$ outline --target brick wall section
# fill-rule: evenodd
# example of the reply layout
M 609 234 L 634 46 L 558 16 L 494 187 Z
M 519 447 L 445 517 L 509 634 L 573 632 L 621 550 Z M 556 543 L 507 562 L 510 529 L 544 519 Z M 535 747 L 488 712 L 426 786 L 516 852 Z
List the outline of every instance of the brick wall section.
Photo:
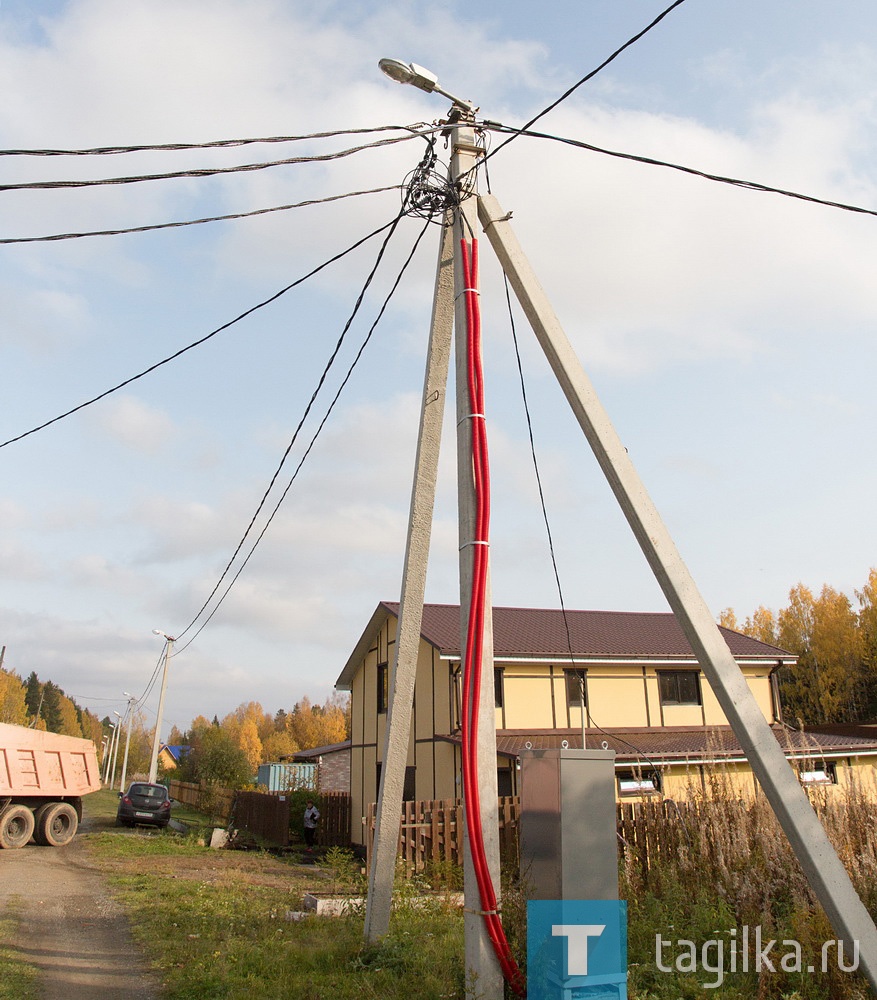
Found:
M 335 791 L 350 793 L 350 772 L 351 752 L 349 747 L 340 750 L 322 754 L 319 759 L 318 772 L 318 786 L 321 792 Z

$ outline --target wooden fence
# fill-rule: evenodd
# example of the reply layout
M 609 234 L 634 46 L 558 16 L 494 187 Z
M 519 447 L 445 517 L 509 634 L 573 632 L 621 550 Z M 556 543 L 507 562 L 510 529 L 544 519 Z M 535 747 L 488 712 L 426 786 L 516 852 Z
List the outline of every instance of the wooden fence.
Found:
M 461 799 L 403 802 L 397 855 L 412 869 L 421 869 L 430 861 L 446 860 L 462 865 L 464 817 Z M 619 850 L 632 852 L 646 865 L 666 851 L 676 849 L 686 822 L 692 819 L 685 808 L 665 800 L 652 802 L 627 802 L 617 804 L 617 829 Z M 520 805 L 518 797 L 502 797 L 498 799 L 500 855 L 504 864 L 516 868 L 519 863 L 519 827 Z M 367 857 L 370 861 L 374 838 L 377 806 L 373 803 L 368 806 L 364 820 Z
M 404 802 L 400 819 L 398 855 L 410 869 L 422 869 L 428 862 L 447 861 L 461 865 L 463 861 L 463 833 L 465 824 L 462 801 L 457 799 Z M 499 842 L 501 855 L 515 866 L 518 862 L 518 831 L 519 801 L 517 797 L 502 797 L 498 800 L 499 812 Z M 374 840 L 377 806 L 373 803 L 368 805 L 364 821 L 366 841 L 367 859 L 369 863 Z
M 231 823 L 234 828 L 247 831 L 261 840 L 276 846 L 285 847 L 289 845 L 290 819 L 290 803 L 287 796 L 256 792 L 237 791 L 234 795 Z
M 351 843 L 351 798 L 348 792 L 325 792 L 318 796 L 319 805 L 321 816 L 317 832 L 317 843 L 321 846 L 329 846 L 349 847 Z
M 169 783 L 169 791 L 172 798 L 210 816 L 215 821 L 227 823 L 230 818 L 235 791 L 230 789 L 208 784 L 185 782 L 172 779 Z
M 171 780 L 168 788 L 172 798 L 210 816 L 213 821 L 226 826 L 230 821 L 238 828 L 246 830 L 278 846 L 288 846 L 290 824 L 297 830 L 301 825 L 301 817 L 290 816 L 290 801 L 286 792 L 259 793 L 255 792 L 241 792 L 217 786 Z M 315 795 L 321 814 L 317 837 L 318 845 L 349 847 L 351 842 L 350 829 L 351 806 L 349 793 L 328 792 Z

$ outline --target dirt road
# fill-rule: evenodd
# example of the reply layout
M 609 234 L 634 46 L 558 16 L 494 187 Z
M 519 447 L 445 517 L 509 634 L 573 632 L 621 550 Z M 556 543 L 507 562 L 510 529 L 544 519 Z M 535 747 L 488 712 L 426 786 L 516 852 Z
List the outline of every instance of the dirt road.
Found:
M 40 970 L 43 1000 L 159 1000 L 159 985 L 132 941 L 128 921 L 123 911 L 112 901 L 101 873 L 87 860 L 78 836 L 68 847 L 53 849 L 30 845 L 18 850 L 0 850 L 0 912 L 10 900 L 17 900 L 22 925 L 12 950 Z M 88 830 L 87 818 L 82 829 Z

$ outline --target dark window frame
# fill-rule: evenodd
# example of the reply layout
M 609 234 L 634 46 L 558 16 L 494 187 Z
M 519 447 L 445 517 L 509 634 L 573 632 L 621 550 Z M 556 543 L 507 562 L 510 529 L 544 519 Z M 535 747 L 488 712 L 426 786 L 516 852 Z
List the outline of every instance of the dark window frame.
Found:
M 494 685 L 495 709 L 502 709 L 504 706 L 504 669 L 501 667 L 494 667 Z
M 587 668 L 564 668 L 564 675 L 567 709 L 588 709 L 588 700 Z M 570 696 L 575 692 L 575 700 Z
M 377 702 L 377 714 L 386 714 L 388 710 L 389 691 L 388 684 L 389 681 L 388 662 L 377 664 L 376 692 Z
M 801 761 L 798 770 L 799 780 L 804 787 L 816 787 L 830 785 L 836 785 L 838 782 L 836 766 L 836 761 L 832 760 L 812 761 Z M 821 779 L 815 776 L 821 773 L 825 773 L 825 779 Z
M 703 703 L 700 670 L 683 669 L 681 670 L 658 670 L 658 677 L 660 701 L 662 706 L 702 707 Z M 693 685 L 693 690 L 687 690 L 689 685 Z
M 663 793 L 663 774 L 657 769 L 642 770 L 638 768 L 616 771 L 616 780 L 619 797 L 626 798 L 638 796 L 659 795 Z M 625 789 L 621 786 L 626 782 L 635 782 L 641 787 Z M 641 786 L 645 782 L 651 782 L 653 787 L 649 788 Z

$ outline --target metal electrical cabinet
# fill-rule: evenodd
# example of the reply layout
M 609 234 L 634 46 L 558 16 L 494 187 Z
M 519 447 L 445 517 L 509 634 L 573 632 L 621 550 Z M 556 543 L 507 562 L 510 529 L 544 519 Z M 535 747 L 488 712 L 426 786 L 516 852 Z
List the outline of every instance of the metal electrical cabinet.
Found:
M 615 790 L 615 752 L 608 750 L 561 750 L 526 750 L 520 756 L 520 843 L 521 871 L 530 899 L 573 899 L 612 900 L 618 898 L 618 874 Z

